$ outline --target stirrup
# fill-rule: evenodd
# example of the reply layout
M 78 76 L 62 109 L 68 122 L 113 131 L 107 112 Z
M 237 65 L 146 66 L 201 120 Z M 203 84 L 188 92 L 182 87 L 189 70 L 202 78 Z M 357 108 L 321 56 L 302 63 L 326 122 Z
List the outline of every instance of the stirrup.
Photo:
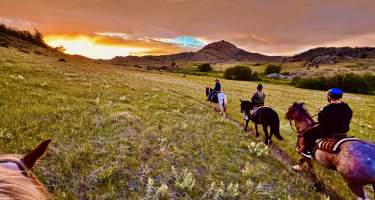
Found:
M 311 152 L 306 153 L 302 152 L 300 152 L 301 155 L 307 158 L 312 159 L 313 158 L 311 154 Z

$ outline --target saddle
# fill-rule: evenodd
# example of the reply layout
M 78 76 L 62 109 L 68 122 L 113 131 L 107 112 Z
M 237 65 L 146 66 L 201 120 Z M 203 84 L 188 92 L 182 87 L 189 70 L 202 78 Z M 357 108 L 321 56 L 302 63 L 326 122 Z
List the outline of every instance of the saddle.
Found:
M 316 140 L 316 145 L 313 151 L 314 155 L 317 149 L 324 151 L 331 153 L 337 153 L 339 149 L 340 145 L 347 141 L 358 141 L 359 139 L 354 137 L 344 136 L 340 136 L 336 137 L 324 138 Z
M 250 109 L 250 115 L 255 116 L 256 115 L 258 110 L 261 108 L 265 107 L 267 106 L 256 106 L 258 107 L 254 107 L 251 111 Z
M 250 110 L 249 114 L 251 115 L 245 114 L 244 118 L 246 121 L 250 119 L 250 118 L 254 118 L 256 115 L 258 110 L 263 107 L 267 107 L 265 106 L 257 106 L 259 107 L 255 107 L 251 110 Z

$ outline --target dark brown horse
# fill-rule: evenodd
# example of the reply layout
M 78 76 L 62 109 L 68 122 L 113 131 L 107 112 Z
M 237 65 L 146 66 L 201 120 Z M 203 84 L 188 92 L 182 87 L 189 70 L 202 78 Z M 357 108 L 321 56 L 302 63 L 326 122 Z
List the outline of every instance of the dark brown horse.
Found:
M 243 130 L 247 131 L 249 120 L 253 121 L 255 125 L 256 135 L 256 137 L 259 137 L 258 128 L 257 124 L 261 124 L 263 128 L 263 130 L 265 134 L 265 144 L 270 144 L 272 136 L 275 135 L 279 140 L 283 140 L 279 130 L 280 123 L 278 115 L 274 110 L 268 107 L 264 107 L 258 108 L 258 109 L 255 115 L 250 113 L 250 112 L 254 107 L 255 105 L 250 101 L 244 101 L 240 100 L 241 104 L 240 103 L 241 113 L 245 113 L 245 120 L 246 122 L 245 129 Z M 268 127 L 270 127 L 270 134 L 268 134 Z
M 323 166 L 330 169 L 338 171 L 343 177 L 352 191 L 361 199 L 365 199 L 365 195 L 363 189 L 364 185 L 372 184 L 374 191 L 375 189 L 375 144 L 363 141 L 346 141 L 340 145 L 338 152 L 334 153 L 331 153 L 317 149 L 313 158 Z M 304 107 L 303 103 L 295 103 L 290 106 L 285 116 L 288 120 L 295 122 L 295 126 L 300 138 L 303 136 L 305 130 L 313 125 L 314 121 Z M 320 184 L 314 171 L 311 159 L 301 159 L 301 165 L 307 162 L 310 175 L 312 176 L 316 189 L 320 189 Z

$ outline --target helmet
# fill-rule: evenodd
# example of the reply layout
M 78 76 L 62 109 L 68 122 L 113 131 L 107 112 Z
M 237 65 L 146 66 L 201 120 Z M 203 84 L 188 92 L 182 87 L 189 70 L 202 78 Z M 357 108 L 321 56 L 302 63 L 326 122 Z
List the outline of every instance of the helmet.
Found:
M 259 90 L 263 88 L 263 85 L 262 84 L 258 84 L 257 87 L 258 91 Z
M 337 88 L 332 88 L 328 90 L 327 93 L 328 96 L 334 99 L 338 99 L 342 98 L 343 94 L 343 91 L 341 89 Z

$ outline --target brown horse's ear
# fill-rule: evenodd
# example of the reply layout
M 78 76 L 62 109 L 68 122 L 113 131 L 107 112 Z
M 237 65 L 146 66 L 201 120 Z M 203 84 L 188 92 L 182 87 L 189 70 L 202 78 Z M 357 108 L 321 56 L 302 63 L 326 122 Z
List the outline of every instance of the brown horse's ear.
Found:
M 23 159 L 22 159 L 25 165 L 28 169 L 31 169 L 38 159 L 45 153 L 48 146 L 51 141 L 51 139 L 48 139 L 39 144 L 38 147 L 37 147 L 28 154 L 23 157 Z
M 240 102 L 242 102 L 242 99 L 240 99 Z

